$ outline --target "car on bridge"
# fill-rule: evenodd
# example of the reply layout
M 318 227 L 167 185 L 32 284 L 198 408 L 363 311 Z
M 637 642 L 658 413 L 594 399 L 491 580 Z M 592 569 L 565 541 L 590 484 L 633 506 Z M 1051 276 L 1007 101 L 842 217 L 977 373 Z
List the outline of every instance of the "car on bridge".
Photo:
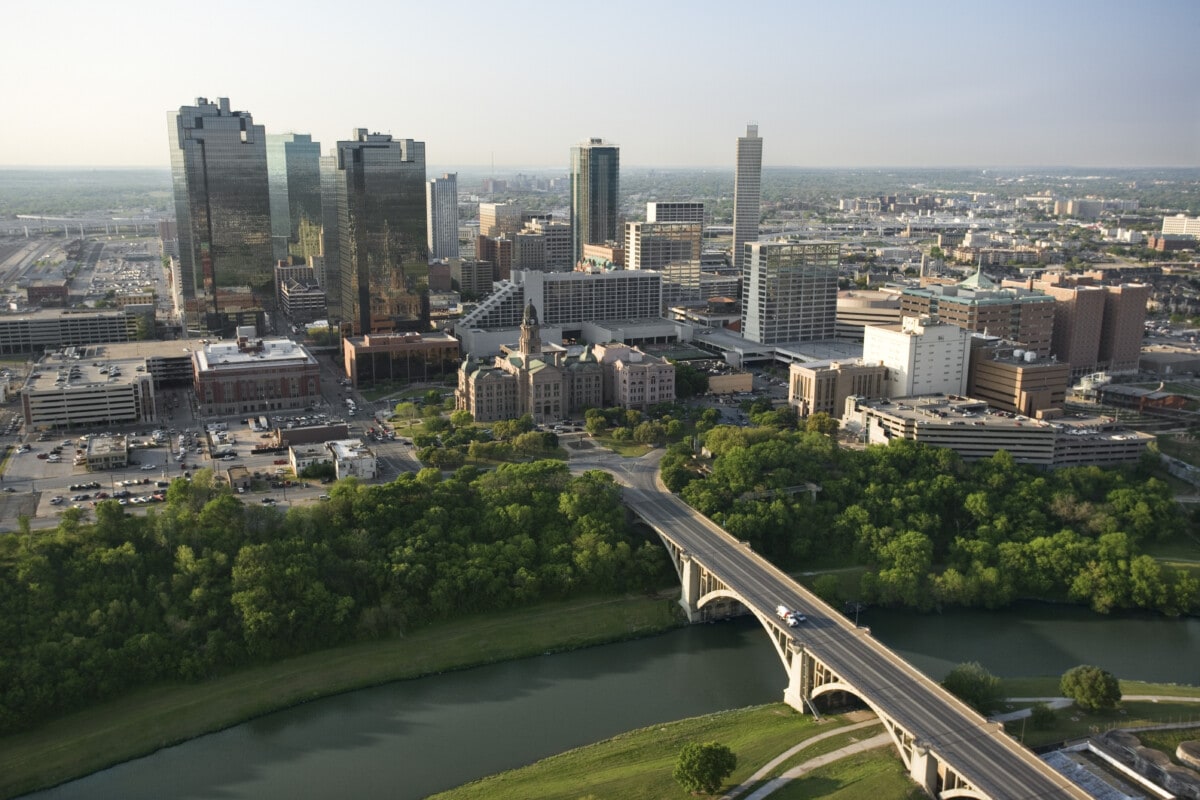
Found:
M 776 615 L 791 627 L 795 627 L 802 623 L 807 621 L 806 616 L 799 612 L 788 609 L 785 605 L 778 605 L 776 609 Z

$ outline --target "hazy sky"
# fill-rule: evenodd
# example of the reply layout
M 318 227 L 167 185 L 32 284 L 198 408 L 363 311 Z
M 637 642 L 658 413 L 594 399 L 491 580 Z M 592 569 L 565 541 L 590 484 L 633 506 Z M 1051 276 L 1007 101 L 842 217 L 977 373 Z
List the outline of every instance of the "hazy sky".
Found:
M 307 0 L 108 0 L 25 0 L 5 6 L 0 67 L 5 92 L 0 123 L 0 165 L 167 166 L 167 111 L 203 97 L 225 97 L 272 133 L 311 133 L 325 151 L 357 127 L 425 141 L 430 166 L 563 166 L 572 143 L 597 135 L 621 145 L 623 165 L 732 167 L 735 141 L 750 120 L 759 123 L 767 165 L 822 166 L 1200 166 L 1200 3 L 1195 0 L 1034 0 L 1030 2 L 801 0 L 518 2 L 460 0 L 315 2 Z

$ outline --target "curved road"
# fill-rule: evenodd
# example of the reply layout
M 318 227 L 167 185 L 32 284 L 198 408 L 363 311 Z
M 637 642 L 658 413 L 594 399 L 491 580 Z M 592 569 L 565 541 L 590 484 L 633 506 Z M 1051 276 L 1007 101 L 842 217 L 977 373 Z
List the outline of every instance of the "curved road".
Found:
M 1005 799 L 1090 798 L 1084 791 L 1003 732 L 882 645 L 778 569 L 667 491 L 657 478 L 660 450 L 642 459 L 615 460 L 601 455 L 572 456 L 572 469 L 601 468 L 614 474 L 625 486 L 626 503 L 649 524 L 664 531 L 733 590 L 761 616 L 771 618 L 778 603 L 803 611 L 810 621 L 786 632 L 850 685 L 880 713 L 894 720 L 984 795 L 995 800 Z

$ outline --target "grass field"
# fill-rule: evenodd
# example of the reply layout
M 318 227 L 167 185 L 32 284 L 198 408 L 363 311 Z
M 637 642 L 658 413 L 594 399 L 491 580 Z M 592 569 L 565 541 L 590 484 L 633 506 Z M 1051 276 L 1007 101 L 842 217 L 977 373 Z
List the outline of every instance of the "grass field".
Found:
M 466 618 L 417 631 L 405 637 L 341 647 L 244 670 L 201 683 L 159 685 L 52 721 L 34 730 L 0 739 L 0 797 L 10 797 L 75 778 L 119 762 L 298 703 L 367 686 L 486 663 L 537 655 L 552 650 L 567 650 L 661 632 L 681 624 L 673 600 L 627 596 L 623 598 L 588 598 Z
M 688 796 L 671 776 L 678 753 L 684 743 L 715 741 L 731 747 L 738 759 L 738 766 L 725 788 L 739 784 L 780 753 L 809 738 L 847 724 L 843 717 L 827 717 L 823 723 L 799 714 L 781 703 L 703 716 L 629 732 L 603 742 L 563 753 L 522 768 L 486 778 L 435 796 L 438 800 L 524 800 L 528 798 L 577 798 L 645 800 Z M 861 782 L 863 775 L 886 775 L 869 794 L 799 795 L 795 797 L 824 796 L 870 800 L 904 797 L 913 784 L 908 780 L 893 749 L 884 748 L 863 759 L 863 773 L 845 780 L 846 784 Z M 850 740 L 836 736 L 802 752 L 807 757 L 838 748 Z M 856 732 L 859 738 L 879 732 L 874 728 Z
M 1123 701 L 1117 709 L 1088 712 L 1076 707 L 1071 707 L 1057 711 L 1055 724 L 1049 728 L 1036 730 L 1021 720 L 1006 723 L 1006 730 L 1024 744 L 1033 747 L 1081 738 L 1113 728 L 1143 726 L 1193 721 L 1200 727 L 1200 703 L 1184 702 Z
M 771 794 L 771 800 L 809 800 L 816 797 L 825 800 L 922 800 L 927 796 L 909 778 L 894 748 L 889 747 L 865 753 L 852 755 L 835 763 L 815 770 L 785 785 Z

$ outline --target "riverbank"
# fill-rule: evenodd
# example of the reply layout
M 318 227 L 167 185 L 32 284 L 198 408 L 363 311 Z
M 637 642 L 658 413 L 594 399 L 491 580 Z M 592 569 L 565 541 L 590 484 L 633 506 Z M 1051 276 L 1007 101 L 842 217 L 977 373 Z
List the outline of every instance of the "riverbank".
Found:
M 403 637 L 336 648 L 246 669 L 197 684 L 166 684 L 142 690 L 47 723 L 38 729 L 0 739 L 0 797 L 7 798 L 61 783 L 186 740 L 310 700 L 398 680 L 652 635 L 682 625 L 675 600 L 662 597 L 627 596 L 611 598 L 586 598 L 464 618 L 423 629 Z
M 725 785 L 726 790 L 750 780 L 754 786 L 806 760 L 872 736 L 883 729 L 878 722 L 863 729 L 854 724 L 874 717 L 868 713 L 826 717 L 819 721 L 779 703 L 701 716 L 635 730 L 592 745 L 565 752 L 520 769 L 508 771 L 433 796 L 438 800 L 523 800 L 527 798 L 620 798 L 624 800 L 653 800 L 685 794 L 671 775 L 680 749 L 685 742 L 717 741 L 734 749 L 739 763 Z M 852 777 L 843 775 L 845 768 L 833 765 L 812 777 L 822 786 L 822 797 L 840 800 L 869 800 L 907 797 L 914 789 L 893 749 L 886 749 L 855 761 Z M 762 766 L 789 749 L 797 752 L 774 765 L 767 774 L 757 774 Z M 797 745 L 812 740 L 812 746 L 801 750 Z
M 745 797 L 774 780 L 788 775 L 799 764 L 869 738 L 883 729 L 871 712 L 857 712 L 815 720 L 781 703 L 716 713 L 640 729 L 510 770 L 434 795 L 433 800 L 522 800 L 526 798 L 575 798 L 583 795 L 593 800 L 670 797 L 681 792 L 671 774 L 681 746 L 688 741 L 717 741 L 732 748 L 738 758 L 738 767 L 725 785 L 725 798 Z M 1200 720 L 1200 707 L 1184 698 L 1200 700 L 1200 687 L 1121 681 L 1123 693 L 1131 697 L 1114 710 L 1086 712 L 1072 705 L 1058 711 L 1053 727 L 1035 730 L 1018 720 L 1005 725 L 1010 734 L 1032 746 L 1085 737 L 1097 729 L 1174 723 L 1187 718 Z M 810 771 L 795 781 L 780 781 L 770 797 L 782 800 L 820 796 L 826 800 L 873 800 L 880 797 L 923 797 L 908 777 L 890 741 L 883 747 L 860 753 Z M 1057 687 L 1057 677 L 1002 680 L 1005 690 Z M 1024 707 L 1032 704 L 1012 700 L 1009 707 Z

